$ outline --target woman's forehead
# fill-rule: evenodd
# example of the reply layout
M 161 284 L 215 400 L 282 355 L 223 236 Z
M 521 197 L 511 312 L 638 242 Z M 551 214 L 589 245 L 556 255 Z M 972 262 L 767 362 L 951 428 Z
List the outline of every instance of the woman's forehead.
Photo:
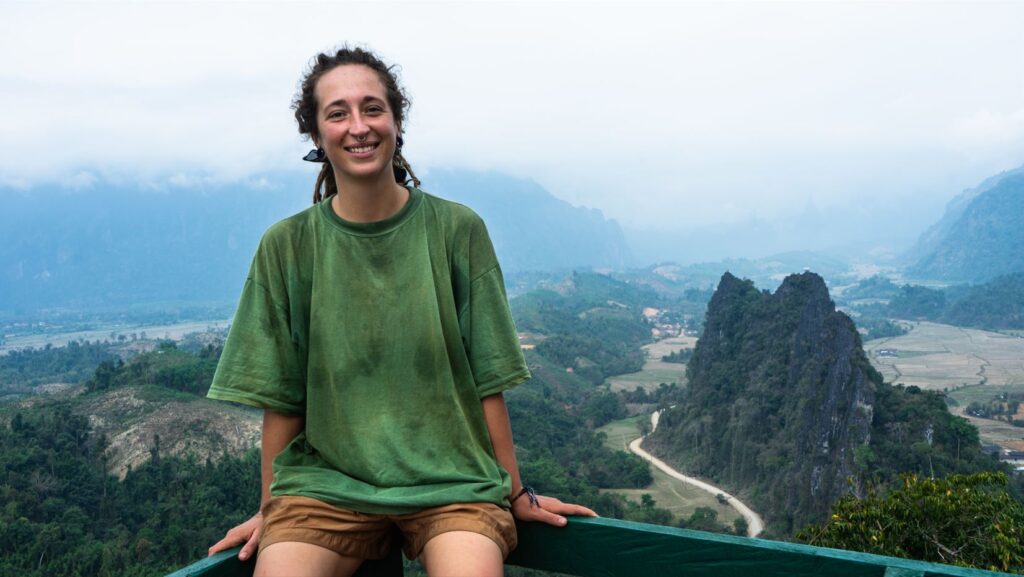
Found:
M 354 105 L 369 99 L 378 99 L 386 102 L 386 90 L 376 71 L 366 66 L 357 64 L 350 64 L 336 67 L 322 75 L 314 89 L 320 109 L 335 103 L 342 104 Z

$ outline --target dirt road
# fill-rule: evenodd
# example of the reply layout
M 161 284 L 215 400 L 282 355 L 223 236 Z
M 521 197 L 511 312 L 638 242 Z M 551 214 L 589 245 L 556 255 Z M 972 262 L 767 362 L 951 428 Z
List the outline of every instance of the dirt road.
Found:
M 764 530 L 764 522 L 759 515 L 736 498 L 728 493 L 703 481 L 684 475 L 644 450 L 640 446 L 644 437 L 639 437 L 628 444 L 629 450 L 649 462 L 668 475 L 672 477 L 715 495 L 724 495 L 730 505 L 739 512 L 748 524 L 748 537 L 755 537 Z M 660 410 L 651 414 L 651 432 L 656 429 L 660 415 Z

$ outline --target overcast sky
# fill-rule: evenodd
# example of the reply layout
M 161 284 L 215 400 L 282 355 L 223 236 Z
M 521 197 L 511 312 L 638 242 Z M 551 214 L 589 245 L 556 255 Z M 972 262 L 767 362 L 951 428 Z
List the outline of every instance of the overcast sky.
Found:
M 852 211 L 866 219 L 864 206 L 878 207 L 881 222 L 912 211 L 922 223 L 935 220 L 947 199 L 989 175 L 1024 164 L 1024 3 L 837 3 L 524 3 L 63 3 L 0 3 L 0 184 L 28 187 L 45 180 L 84 184 L 92 177 L 246 180 L 265 171 L 296 169 L 309 145 L 298 138 L 288 104 L 310 56 L 344 41 L 366 44 L 402 67 L 402 76 L 414 102 L 407 127 L 407 155 L 420 173 L 435 167 L 494 169 L 535 180 L 566 201 L 599 209 L 627 226 L 669 230 Z

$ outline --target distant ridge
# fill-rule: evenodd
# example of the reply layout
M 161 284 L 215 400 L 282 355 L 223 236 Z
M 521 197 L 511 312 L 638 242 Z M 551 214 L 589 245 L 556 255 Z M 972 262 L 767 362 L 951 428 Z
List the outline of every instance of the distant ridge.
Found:
M 907 273 L 916 278 L 961 282 L 982 282 L 1001 275 L 1024 271 L 1024 166 L 988 178 L 975 188 L 967 190 L 949 202 L 943 217 L 923 234 L 908 255 L 911 264 Z
M 469 205 L 481 215 L 487 223 L 504 269 L 510 271 L 567 269 L 576 267 L 621 268 L 630 265 L 632 259 L 622 230 L 616 221 L 607 218 L 597 209 L 577 207 L 557 198 L 535 182 L 491 171 L 485 172 L 433 169 L 424 177 L 424 189 L 442 197 Z
M 262 231 L 273 223 L 309 206 L 315 175 L 295 172 L 267 174 L 243 183 L 222 184 L 186 181 L 153 185 L 96 180 L 86 187 L 43 186 L 27 191 L 0 188 L 0 315 L 29 313 L 45 309 L 112 309 L 143 306 L 234 305 Z M 629 254 L 617 223 L 607 219 L 597 210 L 573 207 L 531 181 L 492 172 L 434 170 L 423 179 L 425 191 L 466 204 L 484 216 L 505 272 L 564 269 L 589 266 L 612 267 L 628 264 Z

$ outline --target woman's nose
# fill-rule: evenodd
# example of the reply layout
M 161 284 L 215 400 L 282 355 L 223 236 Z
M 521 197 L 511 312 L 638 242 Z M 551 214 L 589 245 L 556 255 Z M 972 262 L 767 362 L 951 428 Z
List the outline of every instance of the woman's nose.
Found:
M 360 114 L 353 114 L 350 128 L 350 132 L 355 135 L 364 135 L 369 132 L 369 128 Z

